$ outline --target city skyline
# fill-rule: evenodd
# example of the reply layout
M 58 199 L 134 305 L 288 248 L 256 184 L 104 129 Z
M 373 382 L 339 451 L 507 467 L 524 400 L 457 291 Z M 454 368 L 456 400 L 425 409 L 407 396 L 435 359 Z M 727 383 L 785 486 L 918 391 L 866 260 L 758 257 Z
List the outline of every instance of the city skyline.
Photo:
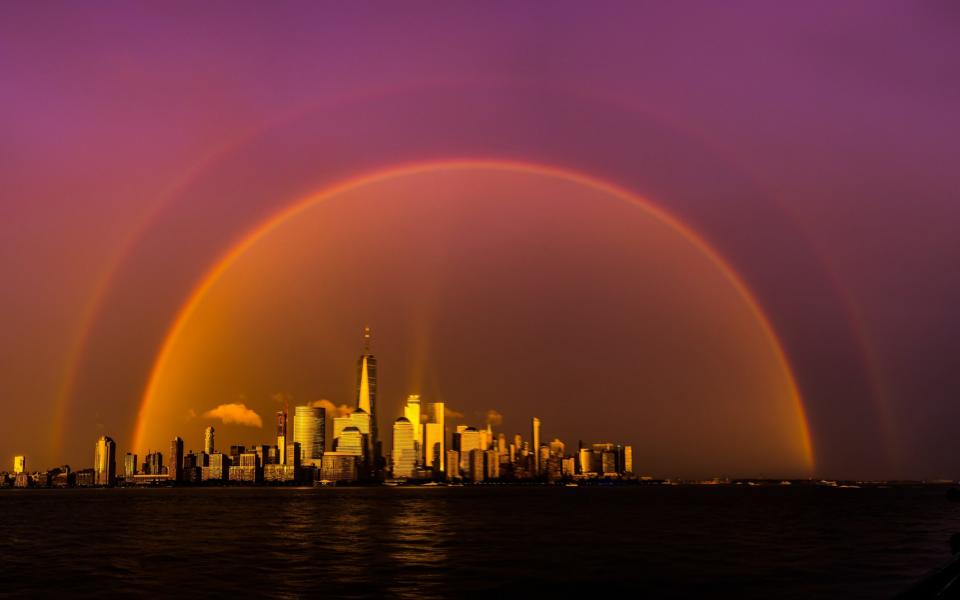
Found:
M 231 443 L 229 455 L 219 450 L 214 425 L 204 428 L 202 450 L 195 453 L 177 435 L 171 443 L 169 455 L 147 449 L 142 463 L 136 448 L 124 453 L 121 471 L 117 472 L 118 450 L 115 441 L 104 435 L 97 442 L 90 484 L 102 487 L 118 484 L 211 483 L 243 482 L 260 483 L 265 481 L 305 483 L 318 482 L 343 483 L 395 481 L 508 481 L 543 480 L 556 483 L 575 478 L 634 478 L 632 446 L 597 442 L 585 449 L 580 439 L 576 455 L 564 455 L 565 444 L 556 438 L 548 444 L 541 444 L 541 419 L 532 416 L 529 443 L 517 432 L 508 447 L 504 433 L 495 438 L 491 422 L 503 417 L 498 411 L 488 411 L 485 429 L 458 424 L 453 432 L 446 428 L 448 411 L 444 402 L 432 402 L 422 408 L 420 394 L 409 394 L 400 416 L 393 421 L 389 452 L 385 454 L 377 435 L 379 429 L 376 414 L 377 357 L 372 353 L 372 332 L 370 326 L 363 328 L 363 351 L 357 362 L 355 406 L 345 414 L 334 416 L 330 444 L 326 441 L 327 421 L 325 408 L 311 404 L 295 406 L 292 430 L 288 398 L 276 413 L 276 445 L 247 445 L 242 442 Z M 57 475 L 72 475 L 68 465 L 47 471 L 46 484 L 37 479 L 43 471 L 26 472 L 24 455 L 14 456 L 13 480 L 3 482 L 17 487 L 50 486 Z M 79 475 L 81 483 L 72 485 L 87 485 L 88 481 Z M 616 453 L 608 462 L 608 452 Z

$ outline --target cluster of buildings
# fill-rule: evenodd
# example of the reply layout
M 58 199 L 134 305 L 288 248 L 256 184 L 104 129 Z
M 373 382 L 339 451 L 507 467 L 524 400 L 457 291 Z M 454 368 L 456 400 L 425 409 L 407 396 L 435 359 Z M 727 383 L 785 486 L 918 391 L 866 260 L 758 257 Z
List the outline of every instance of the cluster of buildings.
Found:
M 377 360 L 369 350 L 370 330 L 364 330 L 364 351 L 357 364 L 357 393 L 355 407 L 348 415 L 332 417 L 331 448 L 327 450 L 327 416 L 324 407 L 308 405 L 295 407 L 291 426 L 288 407 L 276 412 L 276 444 L 231 445 L 227 452 L 217 448 L 214 427 L 206 427 L 202 452 L 184 451 L 183 438 L 172 439 L 168 452 L 150 451 L 139 462 L 137 454 L 125 453 L 118 472 L 116 443 L 105 435 L 96 442 L 94 468 L 73 472 L 67 465 L 45 472 L 27 473 L 24 456 L 15 456 L 13 473 L 0 473 L 0 487 L 55 487 L 133 485 L 298 483 L 451 482 L 566 481 L 633 478 L 631 446 L 603 442 L 586 446 L 581 442 L 571 453 L 561 440 L 542 441 L 540 418 L 532 418 L 529 440 L 517 433 L 509 438 L 503 433 L 495 434 L 491 425 L 479 428 L 460 424 L 450 431 L 445 422 L 446 408 L 442 401 L 423 405 L 419 395 L 408 395 L 402 415 L 393 422 L 390 452 L 384 453 L 377 424 Z

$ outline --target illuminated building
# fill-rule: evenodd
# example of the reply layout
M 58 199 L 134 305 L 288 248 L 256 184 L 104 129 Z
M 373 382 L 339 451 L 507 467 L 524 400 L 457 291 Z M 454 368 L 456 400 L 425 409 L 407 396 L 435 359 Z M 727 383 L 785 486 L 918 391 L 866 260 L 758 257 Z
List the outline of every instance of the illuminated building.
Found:
M 94 481 L 95 485 L 102 486 L 109 486 L 113 484 L 116 476 L 116 446 L 114 441 L 109 437 L 105 436 L 101 436 L 96 444 L 95 451 L 94 470 L 95 474 Z
M 138 458 L 136 454 L 130 453 L 129 452 L 125 454 L 124 461 L 124 479 L 128 480 L 132 480 L 133 476 L 137 474 Z
M 626 445 L 623 449 L 623 456 L 624 458 L 622 471 L 627 474 L 633 474 L 633 465 L 632 446 Z
M 174 482 L 179 482 L 182 478 L 182 471 L 184 456 L 183 440 L 179 437 L 175 437 L 171 442 L 170 454 L 168 458 L 168 475 L 170 480 Z
M 262 467 L 261 456 L 254 452 L 245 452 L 239 455 L 239 464 L 234 466 L 229 467 L 228 477 L 230 481 L 241 482 L 258 482 L 262 480 Z
M 368 326 L 364 330 L 364 352 L 358 360 L 357 379 L 357 408 L 362 410 L 370 416 L 369 430 L 363 432 L 369 434 L 370 456 L 375 460 L 379 458 L 377 451 L 379 442 L 377 420 L 377 400 L 376 396 L 377 386 L 377 360 L 370 352 L 371 331 Z
M 578 456 L 580 468 L 580 473 L 583 474 L 596 473 L 596 468 L 594 462 L 594 454 L 592 450 L 588 448 L 581 448 L 578 453 Z
M 574 457 L 566 457 L 562 459 L 561 471 L 563 477 L 571 477 L 575 474 L 576 470 L 576 461 Z
M 358 459 L 357 454 L 337 451 L 323 453 L 320 475 L 321 480 L 340 482 L 350 482 L 358 480 Z
M 209 455 L 215 453 L 215 430 L 213 426 L 209 426 L 205 429 L 204 446 L 204 452 Z
M 551 454 L 549 446 L 543 444 L 536 453 L 538 458 L 539 470 L 539 475 L 544 475 L 547 460 L 551 458 Z
M 303 465 L 314 466 L 320 465 L 324 449 L 325 433 L 325 410 L 319 407 L 303 406 L 297 406 L 295 410 L 294 423 L 294 441 L 300 445 L 300 461 Z
M 423 442 L 423 433 L 421 425 L 421 407 L 420 396 L 416 394 L 412 394 L 407 397 L 406 405 L 404 409 L 404 415 L 412 425 L 413 431 L 413 438 L 416 448 L 422 448 Z
M 426 437 L 426 444 L 424 460 L 431 468 L 443 473 L 447 467 L 446 458 L 445 404 L 442 402 L 436 402 L 431 404 L 432 420 L 425 428 L 424 433 Z
M 364 446 L 364 436 L 358 427 L 352 425 L 344 428 L 338 440 L 336 452 L 343 454 L 349 454 L 363 458 L 366 454 Z
M 392 473 L 394 478 L 412 478 L 416 467 L 417 447 L 413 430 L 413 425 L 407 417 L 399 417 L 393 425 L 392 466 Z
M 229 474 L 229 462 L 227 456 L 221 453 L 214 453 L 209 455 L 208 460 L 208 466 L 201 467 L 201 481 L 217 482 L 221 482 L 227 479 Z
M 287 445 L 287 414 L 286 409 L 277 411 L 277 443 L 276 447 L 279 449 L 278 464 L 287 464 L 287 457 L 286 453 Z
M 460 477 L 460 452 L 454 449 L 446 450 L 446 475 L 448 480 Z
M 539 452 L 540 444 L 540 438 L 541 422 L 539 418 L 535 417 L 532 420 L 532 451 L 534 455 L 534 473 L 539 476 L 541 469 Z
M 336 441 L 340 436 L 344 428 L 352 425 L 350 415 L 345 415 L 347 416 L 334 417 L 333 422 L 333 434 L 332 438 L 334 441 L 334 449 L 336 449 Z
M 480 441 L 480 433 L 475 427 L 466 427 L 456 435 L 457 443 L 455 447 L 460 453 L 460 470 L 467 473 L 470 468 L 469 463 L 471 450 L 481 450 Z
M 424 426 L 424 464 L 438 473 L 444 472 L 444 459 L 445 457 L 443 425 L 439 423 L 426 423 Z
M 14 457 L 14 465 L 13 472 L 15 475 L 26 471 L 26 467 L 25 456 L 19 455 Z
M 159 452 L 150 452 L 144 457 L 144 461 L 142 466 L 144 474 L 158 475 L 163 474 L 163 457 L 162 453 L 158 451 Z
M 601 458 L 602 464 L 602 468 L 601 470 L 604 476 L 608 477 L 618 474 L 617 465 L 617 456 L 615 452 L 607 451 L 602 453 Z
M 499 433 L 497 437 L 497 450 L 498 454 L 503 455 L 508 455 L 508 448 L 505 433 Z
M 490 423 L 488 423 L 486 428 L 479 431 L 480 435 L 480 448 L 485 451 L 489 448 L 493 441 L 493 436 Z
M 549 452 L 550 456 L 555 457 L 563 457 L 565 452 L 565 445 L 562 441 L 556 438 L 549 443 Z

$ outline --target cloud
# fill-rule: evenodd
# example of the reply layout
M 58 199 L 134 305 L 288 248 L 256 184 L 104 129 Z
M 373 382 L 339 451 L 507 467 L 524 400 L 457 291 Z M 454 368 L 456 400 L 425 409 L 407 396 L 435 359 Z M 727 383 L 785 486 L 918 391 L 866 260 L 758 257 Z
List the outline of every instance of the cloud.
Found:
M 225 424 L 236 424 L 245 426 L 262 428 L 263 425 L 261 417 L 254 411 L 241 403 L 220 404 L 215 408 L 204 413 L 202 417 L 219 419 Z
M 486 414 L 486 422 L 493 426 L 498 426 L 502 425 L 503 421 L 503 415 L 498 411 L 494 409 L 489 409 Z
M 353 409 L 346 404 L 342 404 L 338 406 L 329 400 L 325 399 L 311 401 L 308 406 L 315 407 L 325 408 L 327 418 L 331 418 L 349 415 Z
M 197 415 L 196 411 L 192 408 L 191 408 L 186 412 L 185 419 L 189 420 L 197 417 Z
M 445 420 L 453 420 L 462 419 L 466 416 L 462 413 L 454 410 L 450 408 L 445 406 L 444 409 L 444 416 Z

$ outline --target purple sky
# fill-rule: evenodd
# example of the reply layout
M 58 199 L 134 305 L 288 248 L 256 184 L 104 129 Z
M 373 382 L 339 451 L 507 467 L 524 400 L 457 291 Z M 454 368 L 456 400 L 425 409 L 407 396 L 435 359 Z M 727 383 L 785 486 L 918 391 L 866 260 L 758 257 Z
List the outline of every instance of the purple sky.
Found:
M 819 471 L 825 475 L 859 477 L 960 477 L 955 428 L 960 421 L 958 351 L 960 291 L 960 170 L 955 166 L 960 136 L 960 9 L 953 3 L 804 3 L 793 8 L 773 3 L 581 3 L 546 7 L 541 3 L 230 4 L 10 3 L 0 7 L 0 378 L 0 458 L 26 451 L 36 465 L 89 462 L 98 426 L 125 440 L 162 335 L 195 280 L 238 235 L 301 194 L 357 172 L 415 160 L 462 156 L 520 158 L 577 169 L 643 193 L 682 219 L 719 250 L 752 288 L 785 345 L 808 409 Z M 69 393 L 61 458 L 45 439 L 66 389 Z M 88 339 L 80 337 L 101 281 L 104 294 Z

